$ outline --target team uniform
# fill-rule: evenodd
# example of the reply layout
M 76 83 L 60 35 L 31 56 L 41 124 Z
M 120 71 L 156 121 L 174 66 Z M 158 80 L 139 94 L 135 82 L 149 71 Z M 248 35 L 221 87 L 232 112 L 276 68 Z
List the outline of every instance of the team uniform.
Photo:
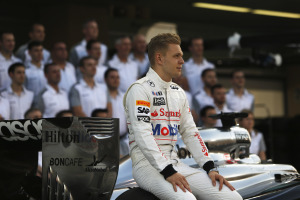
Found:
M 120 77 L 120 84 L 119 88 L 122 92 L 126 92 L 126 91 L 130 86 L 132 84 L 137 80 L 138 76 L 138 69 L 139 71 L 138 65 L 136 62 L 128 58 L 126 63 L 122 62 L 121 61 L 116 54 L 115 54 L 112 59 L 108 62 L 108 66 L 110 67 L 118 70 Z
M 204 61 L 200 64 L 195 63 L 192 57 L 183 65 L 183 73 L 186 78 L 187 78 L 190 90 L 193 96 L 194 95 L 202 89 L 204 85 L 202 81 L 201 77 L 203 70 L 210 68 L 211 69 L 215 68 L 213 64 L 209 62 L 205 59 L 202 60 Z
M 214 102 L 213 98 L 206 93 L 205 90 L 202 90 L 196 94 L 195 95 L 193 99 L 193 104 L 196 111 L 198 115 L 200 115 L 200 111 L 206 106 L 214 106 Z
M 104 78 L 105 73 L 108 68 L 108 67 L 99 63 L 98 63 L 97 67 L 97 71 L 95 75 L 94 79 L 96 82 L 101 84 L 105 84 L 105 76 Z
M 35 97 L 36 98 L 41 91 L 43 90 L 47 83 L 47 81 L 45 77 L 43 69 L 44 67 L 43 63 L 41 66 L 42 67 L 38 67 L 32 64 L 33 63 L 28 63 L 28 67 L 25 71 L 26 76 L 25 87 L 29 90 L 33 92 Z M 35 101 L 35 99 L 33 100 Z
M 196 127 L 191 114 L 184 90 L 176 84 L 172 82 L 166 82 L 161 79 L 155 71 L 150 68 L 146 76 L 133 84 L 128 90 L 124 97 L 124 104 L 129 130 L 130 155 L 132 160 L 133 168 L 133 176 L 140 187 L 152 193 L 160 199 L 223 199 L 242 199 L 236 191 L 232 191 L 225 186 L 220 192 L 217 186 L 213 187 L 210 179 L 206 173 L 215 166 L 212 160 L 208 155 L 208 150 Z M 174 147 L 179 133 L 195 160 L 202 169 L 194 169 L 182 163 L 178 157 Z M 189 192 L 183 192 L 179 187 L 176 193 L 171 183 L 164 179 L 171 175 L 176 171 L 185 176 L 190 185 L 193 194 Z
M 5 120 L 9 120 L 10 118 L 10 108 L 9 101 L 5 98 L 3 98 L 0 94 L 0 113 L 1 117 Z
M 226 100 L 228 108 L 236 112 L 239 112 L 244 109 L 252 110 L 253 112 L 254 104 L 254 96 L 251 94 L 245 89 L 243 94 L 241 97 L 236 95 L 235 94 L 233 89 L 230 89 L 226 95 Z
M 75 69 L 73 65 L 71 63 L 67 62 L 66 63 L 65 68 L 60 70 L 61 78 L 61 79 L 59 83 L 59 87 L 66 91 L 68 93 L 73 85 L 77 82 Z
M 251 136 L 251 144 L 249 150 L 250 153 L 253 153 L 258 155 L 260 153 L 258 152 L 264 151 L 265 153 L 266 149 L 266 146 L 263 135 L 261 132 L 257 132 L 254 130 L 252 130 L 250 134 Z
M 23 91 L 22 91 L 20 96 L 15 93 L 14 92 L 10 86 L 4 91 L 3 91 L 2 95 L 7 99 L 8 99 L 10 107 L 10 118 L 11 120 L 20 119 L 24 119 L 24 115 L 27 110 L 31 108 L 33 101 L 34 96 L 33 92 L 30 91 L 23 87 Z
M 16 55 L 18 57 L 23 61 L 25 65 L 26 65 L 31 62 L 32 59 L 29 53 L 28 48 L 28 44 L 30 43 L 27 43 L 23 45 L 17 50 Z M 43 62 L 46 63 L 50 60 L 51 53 L 50 55 L 50 53 L 47 49 L 43 48 Z
M 135 58 L 133 53 L 130 53 L 129 58 L 130 59 L 138 63 L 139 71 L 139 77 L 140 77 L 146 74 L 150 66 L 149 57 L 148 59 L 148 55 L 149 54 L 145 53 L 145 56 L 143 60 L 141 62 L 140 60 Z
M 17 62 L 21 62 L 21 60 L 17 58 L 13 55 L 12 55 L 10 59 L 6 59 L 0 52 L 0 91 L 5 89 L 11 84 L 11 80 L 8 74 L 8 70 L 10 66 L 11 65 Z

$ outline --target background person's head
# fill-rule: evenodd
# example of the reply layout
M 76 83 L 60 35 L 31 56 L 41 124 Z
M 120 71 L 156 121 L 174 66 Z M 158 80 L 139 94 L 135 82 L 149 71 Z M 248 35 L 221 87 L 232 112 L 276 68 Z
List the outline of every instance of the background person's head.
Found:
M 252 111 L 250 110 L 245 109 L 240 112 L 244 113 L 248 113 L 248 117 L 244 118 L 239 118 L 239 125 L 244 128 L 248 130 L 248 132 L 251 132 L 253 129 L 255 124 L 254 115 Z
M 202 37 L 195 37 L 191 39 L 190 38 L 189 45 L 189 51 L 191 52 L 192 56 L 197 57 L 201 57 L 203 56 L 204 46 L 204 42 Z
M 98 28 L 98 24 L 96 20 L 94 19 L 90 19 L 86 21 L 83 25 L 83 29 L 82 29 L 85 39 L 88 41 L 92 39 L 94 39 L 94 40 L 98 38 L 99 31 Z
M 80 61 L 79 65 L 80 69 L 81 74 L 82 72 L 83 78 L 93 78 L 95 75 L 97 71 L 97 62 L 94 58 L 90 56 L 85 56 L 87 57 L 83 57 Z
M 25 67 L 23 63 L 15 63 L 11 65 L 10 66 L 8 70 L 8 73 L 11 79 L 13 84 L 22 85 L 24 84 L 26 76 L 25 75 Z
M 244 72 L 240 70 L 236 70 L 232 72 L 231 75 L 231 82 L 234 88 L 240 88 L 238 89 L 244 88 L 245 84 L 245 79 Z
M 31 41 L 28 45 L 28 50 L 29 54 L 34 62 L 41 62 L 43 59 L 43 46 L 41 42 L 37 41 Z
M 147 46 L 146 40 L 145 36 L 141 34 L 138 34 L 133 37 L 132 46 L 134 52 L 141 54 L 146 52 Z
M 4 32 L 3 31 L 0 35 L 0 48 L 2 53 L 12 54 L 15 47 L 15 38 L 13 33 L 8 31 Z
M 204 84 L 204 86 L 210 88 L 216 84 L 217 84 L 217 78 L 216 73 L 214 69 L 207 69 L 203 70 L 203 71 L 201 75 L 201 78 Z
M 212 98 L 214 99 L 215 104 L 220 105 L 221 105 L 225 104 L 226 100 L 226 91 L 224 87 L 220 84 L 214 84 L 216 85 L 212 86 L 211 91 Z
M 107 69 L 104 75 L 106 84 L 110 91 L 111 90 L 117 90 L 119 88 L 120 82 L 120 78 L 118 70 L 112 68 L 108 68 L 110 69 Z
M 94 117 L 99 117 L 104 118 L 108 117 L 108 110 L 106 109 L 97 109 L 93 110 L 93 111 L 91 116 Z
M 38 109 L 34 108 L 30 108 L 30 109 L 26 111 L 24 115 L 24 119 L 32 119 L 30 120 L 42 118 L 42 112 Z
M 67 117 L 73 117 L 73 112 L 70 110 L 63 110 L 59 112 L 55 115 L 56 118 Z
M 217 120 L 210 117 L 209 116 L 216 114 L 216 111 L 214 107 L 212 106 L 205 106 L 205 107 L 201 109 L 200 113 L 201 121 L 203 122 L 203 126 L 206 128 L 210 128 L 215 127 Z
M 119 38 L 115 41 L 115 46 L 117 53 L 118 56 L 121 57 L 128 57 L 131 51 L 132 45 L 131 40 L 129 36 L 123 36 Z
M 101 43 L 99 41 L 95 40 L 90 40 L 87 42 L 86 49 L 87 51 L 89 56 L 90 56 L 96 59 L 96 60 L 100 60 L 99 59 L 101 56 L 101 47 L 100 49 Z
M 61 79 L 60 68 L 57 64 L 53 63 L 49 63 L 51 64 L 46 64 L 44 68 L 44 74 L 48 82 L 48 84 L 53 85 L 58 85 Z
M 29 36 L 32 41 L 36 41 L 43 42 L 45 38 L 46 34 L 45 35 L 45 30 L 44 25 L 43 25 L 39 23 L 34 23 L 31 27 L 30 31 L 29 32 Z
M 67 47 L 65 43 L 60 41 L 61 42 L 55 42 L 52 46 L 51 52 L 51 56 L 54 61 L 60 61 L 58 62 L 65 61 L 68 59 L 68 54 Z

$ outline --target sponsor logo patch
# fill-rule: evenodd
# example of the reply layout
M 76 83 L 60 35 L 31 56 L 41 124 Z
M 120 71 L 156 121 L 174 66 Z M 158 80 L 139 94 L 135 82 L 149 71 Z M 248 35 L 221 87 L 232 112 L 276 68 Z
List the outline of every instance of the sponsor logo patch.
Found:
M 166 127 L 162 127 L 161 124 L 156 124 L 155 127 L 151 123 L 152 127 L 153 135 L 157 135 L 170 136 L 176 136 L 178 133 L 179 127 L 180 129 L 180 125 L 175 124 L 171 125 L 169 125 Z
M 147 82 L 151 87 L 155 87 L 154 81 L 153 83 L 151 80 L 149 80 L 147 81 Z
M 136 100 L 136 105 L 139 106 L 140 105 L 141 106 L 145 106 L 150 107 L 150 102 L 142 100 Z
M 148 116 L 137 116 L 138 121 L 143 121 L 149 123 L 150 121 L 150 117 Z
M 162 96 L 163 95 L 162 91 L 160 91 L 156 92 L 152 91 L 152 94 L 156 96 Z
M 158 114 L 156 110 L 152 113 L 151 112 L 151 116 L 154 117 L 158 116 Z
M 197 131 L 194 136 L 197 137 L 197 138 L 199 141 L 202 147 L 202 151 L 205 156 L 208 156 L 208 151 L 205 144 L 200 135 Z
M 161 108 L 160 111 L 160 116 L 173 117 L 180 117 L 181 116 L 180 109 L 178 112 L 170 111 L 165 111 L 164 108 Z
M 173 89 L 179 90 L 178 86 L 174 85 L 170 85 L 170 88 Z
M 166 103 L 164 97 L 154 97 L 153 100 L 153 105 L 155 106 L 166 105 Z
M 137 114 L 144 114 L 149 115 L 150 111 L 151 110 L 147 107 L 143 106 L 137 106 Z

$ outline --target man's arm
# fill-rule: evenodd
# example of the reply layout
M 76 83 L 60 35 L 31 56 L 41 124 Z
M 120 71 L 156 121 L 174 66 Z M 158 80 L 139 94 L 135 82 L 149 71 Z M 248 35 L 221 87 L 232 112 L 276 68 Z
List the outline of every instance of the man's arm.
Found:
M 87 116 L 84 112 L 82 108 L 80 99 L 80 95 L 78 91 L 75 87 L 77 86 L 75 85 L 71 88 L 69 96 L 70 102 L 70 107 L 71 107 L 74 114 L 74 116 L 86 117 Z

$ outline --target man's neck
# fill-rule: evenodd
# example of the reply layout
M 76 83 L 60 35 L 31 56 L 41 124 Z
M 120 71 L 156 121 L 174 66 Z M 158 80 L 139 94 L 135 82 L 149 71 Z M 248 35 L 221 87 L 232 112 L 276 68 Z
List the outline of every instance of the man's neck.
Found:
M 86 82 L 89 87 L 93 88 L 95 86 L 95 82 L 93 77 L 85 77 L 87 76 L 83 77 L 84 81 Z
M 219 110 L 223 110 L 225 103 L 216 103 L 215 101 L 215 104 Z
M 169 76 L 163 72 L 162 67 L 157 66 L 153 66 L 152 68 L 158 75 L 163 81 L 168 82 L 172 81 L 172 77 Z
M 233 90 L 234 90 L 234 94 L 240 97 L 243 96 L 244 92 L 244 87 L 238 88 L 239 87 L 234 87 Z
M 41 68 L 42 64 L 41 61 L 36 61 L 32 60 L 31 63 L 36 66 L 36 67 Z
M 48 83 L 58 94 L 59 90 L 59 87 L 57 83 L 49 83 L 48 81 Z
M 136 51 L 133 53 L 135 58 L 140 61 L 143 61 L 145 58 L 145 53 L 143 52 L 138 52 Z
M 22 84 L 18 84 L 13 82 L 11 85 L 12 91 L 18 95 L 19 97 L 23 91 L 23 85 Z
M 126 63 L 128 60 L 128 56 L 124 55 L 117 54 L 118 57 L 121 62 Z
M 2 50 L 1 53 L 2 54 L 4 58 L 8 60 L 9 58 L 10 60 L 12 56 L 12 52 L 6 52 Z
M 118 94 L 118 90 L 116 89 L 109 88 L 109 93 L 112 98 L 116 98 Z
M 202 64 L 203 62 L 203 56 L 192 56 L 194 63 L 198 64 Z

